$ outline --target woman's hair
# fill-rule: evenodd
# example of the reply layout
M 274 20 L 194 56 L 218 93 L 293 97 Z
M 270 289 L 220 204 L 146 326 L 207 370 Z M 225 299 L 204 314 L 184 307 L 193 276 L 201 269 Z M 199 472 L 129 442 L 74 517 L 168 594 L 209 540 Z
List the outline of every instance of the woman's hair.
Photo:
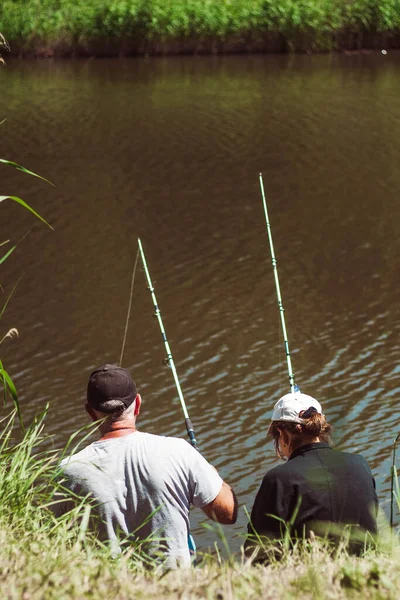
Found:
M 275 451 L 278 458 L 285 458 L 280 454 L 279 445 L 280 431 L 286 431 L 290 433 L 292 437 L 290 452 L 292 452 L 303 445 L 307 442 L 305 438 L 318 438 L 322 441 L 332 444 L 331 432 L 333 427 L 326 421 L 325 415 L 319 413 L 314 408 L 299 412 L 299 417 L 304 421 L 301 423 L 297 423 L 285 421 L 273 421 L 270 426 L 268 434 L 271 435 L 274 441 Z

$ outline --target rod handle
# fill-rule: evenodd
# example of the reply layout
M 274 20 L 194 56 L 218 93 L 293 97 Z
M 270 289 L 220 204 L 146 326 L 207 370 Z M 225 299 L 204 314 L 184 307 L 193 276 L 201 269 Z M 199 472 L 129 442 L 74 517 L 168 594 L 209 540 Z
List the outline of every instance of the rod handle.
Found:
M 194 429 L 192 424 L 190 418 L 185 418 L 185 423 L 190 442 L 191 443 L 193 447 L 197 449 L 198 445 L 195 435 Z

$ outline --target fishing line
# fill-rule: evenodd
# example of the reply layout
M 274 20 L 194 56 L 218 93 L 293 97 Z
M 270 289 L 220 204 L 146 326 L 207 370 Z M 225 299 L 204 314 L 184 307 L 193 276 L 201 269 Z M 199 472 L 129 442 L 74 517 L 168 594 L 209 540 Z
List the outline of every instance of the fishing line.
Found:
M 393 445 L 392 463 L 391 470 L 391 493 L 390 516 L 390 527 L 393 528 L 394 514 L 395 489 L 395 481 L 396 483 L 396 491 L 398 496 L 399 496 L 398 500 L 400 501 L 400 493 L 399 486 L 397 478 L 396 459 L 396 450 L 397 444 L 400 439 L 400 432 L 395 439 Z
M 133 290 L 137 264 L 139 256 L 139 249 L 138 249 L 133 269 L 131 282 L 130 293 L 128 308 L 124 334 L 121 351 L 119 366 L 121 366 L 124 352 L 127 335 L 129 321 L 132 303 L 133 294 Z
M 286 327 L 283 307 L 280 289 L 276 258 L 275 255 L 270 224 L 269 219 L 263 183 L 262 173 L 259 173 L 259 179 L 261 192 L 269 241 L 273 269 L 280 316 L 286 357 L 289 377 L 290 392 L 300 391 L 298 387 L 294 382 L 294 376 L 292 368 Z
M 194 448 L 197 448 L 197 442 L 192 424 L 188 412 L 177 373 L 170 347 L 168 342 L 163 323 L 160 310 L 158 306 L 153 284 L 152 283 L 145 256 L 140 238 L 138 238 L 138 244 L 147 281 L 149 290 L 151 294 L 152 299 L 155 310 L 154 316 L 157 318 L 161 332 L 162 337 L 168 357 L 163 362 L 171 368 L 173 375 L 179 398 L 185 419 L 185 423 L 190 442 Z

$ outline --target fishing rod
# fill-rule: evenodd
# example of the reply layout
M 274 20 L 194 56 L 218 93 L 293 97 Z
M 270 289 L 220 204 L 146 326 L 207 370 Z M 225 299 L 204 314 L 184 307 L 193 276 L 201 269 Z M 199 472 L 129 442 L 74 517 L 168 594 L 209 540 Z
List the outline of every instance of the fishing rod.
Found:
M 292 368 L 288 339 L 285 321 L 283 304 L 282 303 L 276 259 L 274 251 L 271 228 L 269 219 L 263 182 L 262 173 L 259 174 L 259 179 L 264 210 L 270 248 L 277 296 L 283 334 L 285 351 L 288 369 L 290 390 L 293 393 L 300 390 L 294 382 L 294 376 Z
M 185 423 L 190 442 L 195 449 L 198 446 L 193 426 L 191 422 L 183 395 L 170 347 L 168 342 L 163 323 L 160 310 L 158 306 L 154 290 L 154 287 L 151 280 L 142 244 L 140 238 L 138 238 L 138 246 L 146 276 L 149 291 L 150 291 L 155 311 L 154 315 L 157 319 L 160 327 L 162 337 L 168 357 L 163 362 L 171 368 L 173 375 L 179 398 L 185 419 Z
M 397 444 L 400 439 L 400 432 L 395 439 L 393 445 L 392 463 L 391 470 L 391 493 L 390 516 L 390 527 L 393 528 L 394 514 L 395 487 L 396 486 L 397 501 L 400 503 L 400 493 L 399 484 L 397 479 L 396 458 L 396 452 Z

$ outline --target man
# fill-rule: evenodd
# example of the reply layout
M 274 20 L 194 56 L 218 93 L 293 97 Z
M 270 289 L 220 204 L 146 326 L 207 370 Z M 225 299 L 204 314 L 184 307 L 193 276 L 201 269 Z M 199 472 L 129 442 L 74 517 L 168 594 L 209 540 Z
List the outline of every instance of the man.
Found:
M 378 503 L 373 476 L 366 460 L 360 455 L 347 453 L 332 449 L 330 445 L 332 428 L 326 419 L 319 402 L 311 397 L 298 391 L 284 395 L 275 405 L 268 433 L 273 439 L 277 456 L 287 462 L 270 470 L 265 476 L 255 499 L 248 528 L 248 536 L 245 547 L 249 556 L 262 537 L 269 539 L 282 539 L 287 530 L 291 537 L 311 537 L 315 534 L 327 537 L 335 543 L 347 532 L 350 536 L 349 550 L 359 552 L 377 531 L 376 516 Z
M 190 504 L 201 508 L 208 517 L 223 524 L 234 524 L 237 517 L 237 501 L 231 488 L 223 481 L 214 468 L 192 446 L 182 439 L 159 436 L 141 432 L 136 429 L 136 419 L 140 411 L 141 397 L 128 370 L 111 364 L 105 364 L 94 371 L 90 376 L 87 391 L 86 410 L 93 421 L 99 421 L 100 439 L 76 454 L 63 461 L 64 485 L 80 498 L 88 497 L 93 505 L 93 511 L 97 518 L 96 529 L 100 539 L 109 541 L 113 553 L 120 552 L 120 542 L 153 539 L 148 549 L 151 555 L 163 553 L 168 567 L 185 566 L 191 565 L 188 544 Z M 58 514 L 65 512 L 72 506 L 70 500 L 60 502 L 57 509 Z

